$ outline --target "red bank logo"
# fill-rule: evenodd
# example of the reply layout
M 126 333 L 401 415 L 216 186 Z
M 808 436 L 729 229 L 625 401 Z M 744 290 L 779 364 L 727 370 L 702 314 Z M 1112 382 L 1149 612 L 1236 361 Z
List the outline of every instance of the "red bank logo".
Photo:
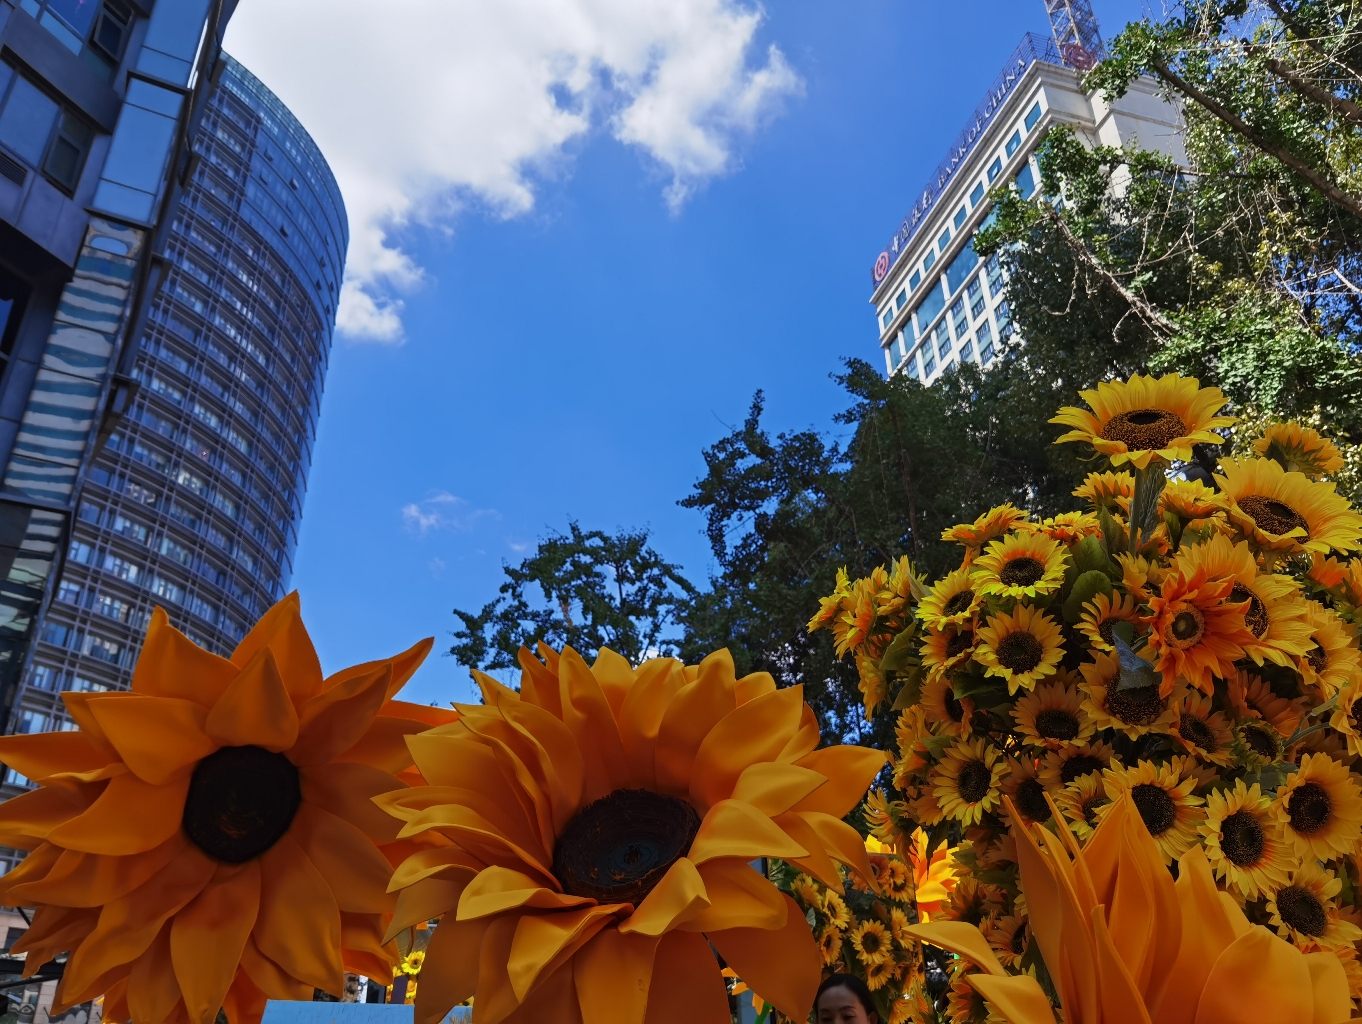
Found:
M 890 268 L 890 258 L 889 254 L 886 250 L 879 255 L 874 266 L 874 280 L 876 284 L 882 282 L 887 275 Z

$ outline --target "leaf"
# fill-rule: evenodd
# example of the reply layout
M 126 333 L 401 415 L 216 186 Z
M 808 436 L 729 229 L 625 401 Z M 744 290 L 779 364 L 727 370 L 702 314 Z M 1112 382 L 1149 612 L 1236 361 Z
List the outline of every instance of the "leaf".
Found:
M 904 682 L 892 706 L 891 711 L 901 711 L 918 703 L 921 697 L 922 683 L 922 669 L 920 665 L 911 667 L 904 675 Z
M 1134 625 L 1128 621 L 1124 620 L 1118 620 L 1112 624 L 1111 631 L 1116 638 L 1118 638 L 1133 649 L 1134 641 Z
M 1114 554 L 1125 550 L 1125 545 L 1120 526 L 1117 524 L 1107 508 L 1101 507 L 1098 511 L 1099 524 L 1101 528 L 1107 551 Z
M 1118 691 L 1160 685 L 1160 676 L 1151 664 L 1134 652 L 1123 638 L 1113 635 L 1114 643 L 1120 664 L 1120 676 L 1117 686 Z
M 983 706 L 990 695 L 1006 697 L 1006 686 L 994 677 L 966 675 L 958 678 L 952 679 L 951 686 L 956 699 L 968 697 L 974 699 L 977 705 Z
M 928 842 L 926 852 L 926 859 L 929 863 L 931 856 L 935 849 L 948 839 L 952 822 L 952 819 L 947 819 L 928 829 Z
M 945 751 L 953 743 L 953 737 L 947 736 L 932 736 L 922 740 L 923 747 L 926 747 L 934 760 L 938 760 L 943 756 Z
M 1093 536 L 1087 536 L 1071 552 L 1074 568 L 1079 575 L 1098 569 L 1115 580 L 1120 580 L 1120 571 L 1110 560 L 1099 539 Z
M 908 664 L 908 660 L 916 654 L 917 648 L 913 641 L 917 634 L 917 622 L 914 621 L 894 638 L 886 650 L 880 662 L 879 667 L 882 672 L 896 671 L 903 671 Z
M 1174 552 L 1178 550 L 1182 537 L 1184 528 L 1183 521 L 1172 510 L 1164 513 L 1163 518 Z
M 1136 470 L 1134 495 L 1131 502 L 1130 522 L 1132 549 L 1138 550 L 1153 531 L 1158 520 L 1158 502 L 1168 480 L 1160 463 L 1154 462 L 1144 470 Z
M 1107 573 L 1100 569 L 1094 569 L 1083 573 L 1078 577 L 1063 607 L 1063 613 L 1066 620 L 1071 623 L 1077 623 L 1081 618 L 1083 606 L 1094 599 L 1099 592 L 1109 598 L 1113 593 L 1113 585 Z

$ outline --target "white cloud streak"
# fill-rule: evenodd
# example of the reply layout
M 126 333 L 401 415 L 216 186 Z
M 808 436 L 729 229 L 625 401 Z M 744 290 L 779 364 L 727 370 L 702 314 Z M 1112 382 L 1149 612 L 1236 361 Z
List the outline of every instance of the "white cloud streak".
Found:
M 494 509 L 470 509 L 466 501 L 446 491 L 435 491 L 422 501 L 408 503 L 401 508 L 401 516 L 405 530 L 423 538 L 435 530 L 449 530 L 460 533 L 470 533 L 481 521 L 500 519 L 500 514 Z
M 401 342 L 403 296 L 424 283 L 426 274 L 402 247 L 398 234 L 412 226 L 447 230 L 454 214 L 473 203 L 510 218 L 533 208 L 536 177 L 559 170 L 567 144 L 599 128 L 643 152 L 669 179 L 662 194 L 673 211 L 708 180 L 733 170 L 736 144 L 778 112 L 782 98 L 800 93 L 802 82 L 776 45 L 758 52 L 754 41 L 764 13 L 747 0 L 395 0 L 380 5 L 354 0 L 244 0 L 230 23 L 226 47 L 280 96 L 312 134 L 336 173 L 349 211 L 351 242 L 338 320 L 341 332 L 353 340 Z

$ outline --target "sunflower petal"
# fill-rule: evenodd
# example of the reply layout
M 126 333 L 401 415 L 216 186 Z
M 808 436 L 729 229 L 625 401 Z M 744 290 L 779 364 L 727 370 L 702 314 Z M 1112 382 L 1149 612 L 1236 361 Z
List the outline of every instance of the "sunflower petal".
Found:
M 114 856 L 141 853 L 154 849 L 179 831 L 190 780 L 186 772 L 180 778 L 161 785 L 152 785 L 131 774 L 120 775 L 110 780 L 103 792 L 85 811 L 52 829 L 48 834 L 50 841 L 67 849 Z
M 1254 926 L 1250 931 L 1227 946 L 1208 975 L 1197 1006 L 1195 1024 L 1243 1024 L 1245 1007 L 1251 1007 L 1254 1024 L 1298 1024 L 1313 1017 L 1314 1009 L 1311 972 L 1301 952 L 1260 926 Z
M 387 913 L 393 909 L 394 899 L 385 891 L 393 870 L 383 855 L 360 829 L 326 810 L 304 802 L 298 807 L 290 832 L 325 879 L 343 912 L 366 913 Z
M 794 841 L 767 816 L 745 802 L 729 799 L 715 804 L 705 816 L 688 855 L 689 859 L 697 865 L 719 857 L 738 857 L 747 860 L 763 857 L 795 858 L 807 856 L 810 852 Z
M 486 866 L 462 849 L 453 845 L 423 849 L 406 858 L 395 871 L 389 886 L 389 892 L 414 884 L 427 877 L 464 869 L 474 874 Z
M 385 843 L 394 840 L 399 828 L 398 820 L 385 812 L 373 802 L 372 797 L 406 788 L 389 774 L 362 764 L 346 763 L 332 763 L 301 768 L 299 774 L 303 802 L 323 808 L 360 828 L 375 843 Z
M 578 949 L 613 920 L 618 908 L 597 906 L 583 908 L 547 915 L 524 915 L 519 919 L 507 964 L 507 973 L 518 1000 L 523 1003 L 538 979 L 549 975 Z
M 699 678 L 679 689 L 667 707 L 658 729 L 655 758 L 657 785 L 663 792 L 689 793 L 691 774 L 696 755 L 704 739 L 719 721 L 736 707 L 731 655 L 723 651 L 711 655 L 702 662 Z
M 655 956 L 645 1024 L 730 1024 L 731 1019 L 727 993 L 718 965 L 707 941 L 699 933 L 671 932 L 661 938 Z
M 244 669 L 265 646 L 272 650 L 281 676 L 291 696 L 300 704 L 320 691 L 323 684 L 323 677 L 315 649 L 302 622 L 298 593 L 294 591 L 272 606 L 243 639 L 234 651 L 230 660 L 239 669 Z
M 817 789 L 792 809 L 799 811 L 817 811 L 841 818 L 860 803 L 869 787 L 886 762 L 883 751 L 862 747 L 841 745 L 816 750 L 796 761 L 799 766 L 817 772 L 829 779 L 828 784 Z
M 635 684 L 626 697 L 617 715 L 621 737 L 633 785 L 651 789 L 656 787 L 656 748 L 659 729 L 665 711 L 676 693 L 686 682 L 679 662 L 672 659 L 653 659 L 640 666 Z
M 676 925 L 684 930 L 711 932 L 729 929 L 779 929 L 785 927 L 787 907 L 780 891 L 747 861 L 726 858 L 706 862 L 698 868 L 710 905 L 693 918 Z
M 1303 955 L 1310 974 L 1313 998 L 1313 1017 L 1310 1024 L 1337 1024 L 1351 1017 L 1351 1002 L 1348 980 L 1338 956 L 1331 952 L 1317 952 Z
M 1035 978 L 1028 976 L 999 976 L 991 974 L 968 975 L 968 982 L 1011 1024 L 1054 1024 L 1055 1019 L 1050 1000 Z
M 53 830 L 85 812 L 99 797 L 105 787 L 94 785 L 74 786 L 46 786 L 12 798 L 0 804 L 0 842 L 22 849 L 32 849 L 39 845 Z
M 290 834 L 286 834 L 260 858 L 262 884 L 259 914 L 253 934 L 260 951 L 293 976 L 323 991 L 339 995 L 343 985 L 343 967 L 338 954 L 341 933 L 339 909 L 325 878 Z
M 597 660 L 589 668 L 605 696 L 614 718 L 618 719 L 623 703 L 635 682 L 635 674 L 627 659 L 607 648 L 603 647 L 598 650 Z
M 968 960 L 988 974 L 1003 977 L 1008 975 L 996 955 L 977 927 L 962 921 L 933 921 L 908 927 L 906 931 L 922 941 L 954 953 Z
M 794 841 L 805 847 L 809 852 L 806 857 L 792 858 L 788 861 L 838 893 L 845 891 L 843 881 L 836 865 L 824 850 L 817 834 L 804 820 L 801 814 L 788 812 L 772 819 Z M 925 888 L 919 884 L 919 902 L 925 902 L 928 898 Z
M 206 728 L 208 735 L 220 746 L 257 746 L 276 753 L 288 750 L 297 740 L 299 727 L 298 716 L 280 673 L 273 651 L 265 647 L 241 671 L 209 713 Z
M 249 935 L 241 953 L 241 967 L 257 987 L 270 994 L 273 998 L 299 1000 L 311 1000 L 315 991 L 313 986 L 295 978 L 261 952 L 253 937 Z
M 386 695 L 390 701 L 413 676 L 433 648 L 434 638 L 429 637 L 421 640 L 408 649 L 386 660 L 392 667 L 392 674 Z M 367 663 L 343 671 L 325 680 L 325 688 L 331 688 L 343 677 L 352 672 L 359 672 L 373 667 L 378 663 Z
M 29 779 L 39 782 L 56 773 L 93 771 L 106 766 L 115 756 L 113 750 L 80 731 L 61 731 L 46 733 L 22 734 L 0 737 L 0 761 Z
M 785 923 L 777 929 L 743 928 L 715 931 L 709 934 L 709 939 L 721 956 L 752 991 L 794 1020 L 804 1020 L 809 1016 L 821 977 L 822 957 L 798 906 L 788 895 L 779 894 L 786 907 Z
M 209 709 L 240 671 L 231 662 L 200 647 L 171 625 L 165 610 L 155 607 L 131 679 L 132 693 L 191 700 Z
M 829 856 L 845 865 L 870 885 L 874 885 L 874 876 L 864 842 L 857 831 L 837 817 L 817 812 L 792 812 L 805 821 L 819 838 L 825 851 Z
M 419 924 L 449 914 L 451 921 L 465 889 L 473 877 L 472 871 L 458 873 L 456 877 L 427 878 L 415 884 L 404 888 L 397 894 L 396 907 L 385 933 L 380 936 L 385 943 L 391 941 L 402 932 Z
M 181 831 L 157 847 L 142 854 L 120 857 L 104 856 L 50 847 L 61 855 L 43 878 L 25 882 L 20 877 L 6 893 L 7 897 L 29 904 L 55 902 L 74 907 L 98 907 L 124 896 L 146 883 L 185 850 L 188 842 Z M 17 869 L 4 878 L 7 883 L 18 873 Z M 30 855 L 19 867 L 26 867 L 35 855 Z
M 691 798 L 702 810 L 732 796 L 733 788 L 746 767 L 755 763 L 774 760 L 798 729 L 804 703 L 802 686 L 794 686 L 771 693 L 739 706 L 723 717 L 705 737 L 696 752 L 689 787 Z
M 572 962 L 577 998 L 583 1020 L 596 1024 L 643 1024 L 658 940 L 654 937 L 624 934 L 614 928 L 605 928 L 580 950 Z
M 484 933 L 478 955 L 476 995 L 479 1006 L 479 1024 L 498 1024 L 516 1010 L 520 1001 L 510 982 L 507 966 L 521 915 L 509 914 L 491 919 Z
M 477 989 L 479 957 L 478 953 L 491 920 L 459 921 L 446 919 L 431 935 L 415 1003 L 415 1024 L 440 1024 L 454 1007 L 472 997 Z
M 176 914 L 171 927 L 171 957 L 190 1021 L 196 1024 L 212 1024 L 236 973 L 243 949 L 254 927 L 260 903 L 261 867 L 259 860 L 251 860 L 239 865 L 219 864 L 212 881 L 194 900 Z
M 480 871 L 464 890 L 458 901 L 458 920 L 467 920 L 503 913 L 508 910 L 524 907 L 539 909 L 558 909 L 595 904 L 593 899 L 565 894 L 543 886 L 529 875 L 502 867 L 493 866 Z
M 575 739 L 583 761 L 584 773 L 582 802 L 589 803 L 627 785 L 629 774 L 622 741 L 609 703 L 599 684 L 580 656 L 570 648 L 565 648 L 561 656 L 559 671 L 564 722 Z
M 694 918 L 711 905 L 702 877 L 693 862 L 685 856 L 675 861 L 657 884 L 634 911 L 618 928 L 622 933 L 658 936 Z
M 144 696 L 135 694 L 107 694 L 100 700 L 91 702 L 88 708 L 128 768 L 143 781 L 155 786 L 163 785 L 214 751 L 218 745 L 204 731 L 208 714 L 200 704 L 185 699 Z
M 774 818 L 790 810 L 828 781 L 827 777 L 813 770 L 775 761 L 750 764 L 740 775 L 732 790 L 732 798 L 750 803 L 761 812 Z
M 128 979 L 127 1000 L 132 1019 L 149 1024 L 161 1024 L 172 1012 L 182 997 L 171 958 L 171 936 L 172 922 L 166 921 L 149 948 L 134 961 Z
M 302 706 L 297 742 L 287 754 L 296 765 L 305 766 L 329 762 L 359 743 L 371 729 L 386 698 L 386 691 L 391 678 L 392 666 L 388 663 L 380 663 L 367 674 L 351 676 L 342 683 L 315 696 Z

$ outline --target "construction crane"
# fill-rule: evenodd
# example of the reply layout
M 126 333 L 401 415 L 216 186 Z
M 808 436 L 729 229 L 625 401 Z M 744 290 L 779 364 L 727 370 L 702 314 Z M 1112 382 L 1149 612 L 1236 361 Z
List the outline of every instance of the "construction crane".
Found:
M 1055 41 L 1066 64 L 1080 71 L 1088 70 L 1105 57 L 1104 46 L 1097 21 L 1089 0 L 1044 0 Z

